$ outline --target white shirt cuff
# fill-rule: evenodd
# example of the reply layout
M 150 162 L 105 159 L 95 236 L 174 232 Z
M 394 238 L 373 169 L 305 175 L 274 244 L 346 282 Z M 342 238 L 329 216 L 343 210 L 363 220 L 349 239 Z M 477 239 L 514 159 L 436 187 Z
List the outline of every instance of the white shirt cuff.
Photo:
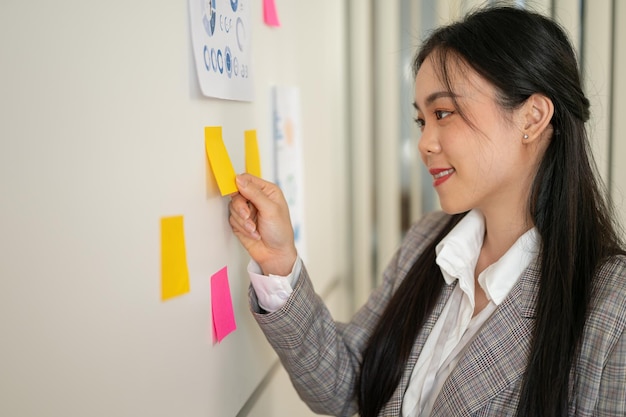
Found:
M 260 267 L 255 261 L 251 260 L 248 265 L 248 271 L 251 283 L 257 296 L 259 306 L 269 313 L 274 312 L 280 309 L 284 305 L 291 294 L 300 274 L 302 262 L 298 256 L 290 274 L 286 276 L 270 275 L 269 276 L 263 275 Z

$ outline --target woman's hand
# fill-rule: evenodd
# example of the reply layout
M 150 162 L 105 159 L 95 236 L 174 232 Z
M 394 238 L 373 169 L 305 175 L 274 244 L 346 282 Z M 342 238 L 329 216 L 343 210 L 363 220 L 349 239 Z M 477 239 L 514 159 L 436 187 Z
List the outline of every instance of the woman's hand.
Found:
M 260 266 L 264 274 L 269 274 L 285 276 L 290 274 L 297 257 L 293 232 L 287 204 L 281 190 L 274 184 L 249 174 L 238 175 L 236 179 L 239 191 L 231 196 L 230 209 L 230 224 L 234 233 L 251 256 Z

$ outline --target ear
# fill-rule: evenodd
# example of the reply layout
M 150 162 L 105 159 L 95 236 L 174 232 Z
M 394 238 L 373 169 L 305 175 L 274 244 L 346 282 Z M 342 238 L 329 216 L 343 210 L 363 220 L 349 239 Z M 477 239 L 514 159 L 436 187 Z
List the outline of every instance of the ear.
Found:
M 550 122 L 554 113 L 554 106 L 550 98 L 542 94 L 536 93 L 530 96 L 522 107 L 520 115 L 522 120 L 522 136 L 525 143 L 531 143 L 536 141 L 544 136 L 544 132 L 551 132 L 552 128 Z

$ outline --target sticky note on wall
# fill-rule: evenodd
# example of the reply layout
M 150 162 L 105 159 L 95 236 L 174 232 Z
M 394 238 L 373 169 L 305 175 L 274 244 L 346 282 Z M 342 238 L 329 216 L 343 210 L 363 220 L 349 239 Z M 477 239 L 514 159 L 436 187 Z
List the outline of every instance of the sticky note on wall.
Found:
M 161 219 L 161 299 L 164 301 L 169 299 L 189 292 L 189 278 L 186 254 L 183 218 L 182 216 L 170 216 Z
M 259 151 L 257 139 L 256 130 L 248 130 L 244 132 L 245 150 L 245 160 L 246 172 L 261 178 L 261 167 Z
M 263 10 L 264 20 L 267 25 L 276 27 L 280 26 L 278 15 L 275 3 L 275 0 L 263 0 Z
M 215 177 L 222 196 L 234 193 L 238 191 L 235 180 L 236 175 L 222 138 L 222 129 L 219 125 L 215 127 L 205 127 L 205 147 L 208 159 L 213 173 Z
M 211 300 L 212 310 L 213 332 L 217 342 L 221 342 L 227 335 L 236 329 L 236 324 L 234 314 L 231 294 L 228 279 L 227 267 L 226 266 L 211 276 Z

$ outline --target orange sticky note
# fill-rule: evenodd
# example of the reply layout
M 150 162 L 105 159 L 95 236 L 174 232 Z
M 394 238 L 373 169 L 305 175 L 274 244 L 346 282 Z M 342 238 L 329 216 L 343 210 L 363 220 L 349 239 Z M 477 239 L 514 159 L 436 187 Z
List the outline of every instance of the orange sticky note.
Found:
M 268 26 L 272 26 L 279 27 L 280 23 L 278 17 L 274 0 L 264 0 L 263 3 L 264 21 Z
M 215 177 L 222 196 L 234 193 L 238 191 L 235 180 L 236 175 L 222 138 L 222 127 L 205 127 L 205 147 L 212 171 Z
M 186 255 L 183 219 L 182 215 L 161 218 L 161 298 L 163 301 L 189 292 L 189 278 Z
M 256 130 L 248 130 L 244 132 L 245 144 L 245 158 L 246 172 L 261 178 L 261 168 L 259 152 L 257 138 L 256 134 Z
M 211 276 L 211 295 L 213 326 L 213 333 L 216 338 L 217 342 L 221 342 L 226 336 L 236 329 L 236 324 L 234 315 L 231 294 L 228 279 L 227 267 L 226 266 Z

